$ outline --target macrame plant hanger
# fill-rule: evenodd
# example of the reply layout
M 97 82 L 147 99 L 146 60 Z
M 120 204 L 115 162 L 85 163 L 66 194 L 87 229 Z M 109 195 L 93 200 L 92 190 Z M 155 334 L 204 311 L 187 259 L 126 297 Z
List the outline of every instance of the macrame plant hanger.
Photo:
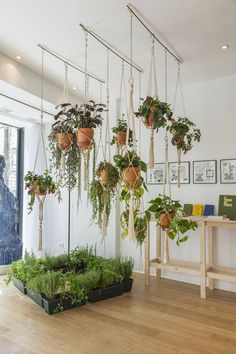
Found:
M 168 188 L 169 197 L 171 198 L 171 189 L 169 172 L 169 168 L 168 139 L 168 134 L 166 129 L 165 138 L 164 136 L 165 151 L 165 155 L 164 174 L 163 195 L 165 196 L 166 194 L 166 185 Z M 163 263 L 165 264 L 169 262 L 169 249 L 167 229 L 165 229 L 164 232 L 164 246 Z M 168 98 L 167 95 L 168 91 L 167 90 L 167 86 L 168 82 L 167 77 L 167 51 L 165 48 L 165 101 L 166 103 Z
M 148 96 L 155 97 L 158 99 L 157 75 L 156 69 L 155 56 L 155 40 L 153 36 L 151 36 L 151 58 L 149 75 L 148 90 Z M 154 131 L 153 124 L 149 125 L 151 126 L 147 125 L 146 126 L 151 129 L 150 138 L 150 142 L 149 163 L 149 169 L 153 170 L 154 168 L 154 159 L 155 161 L 154 154 Z
M 182 87 L 180 69 L 180 63 L 178 60 L 177 66 L 178 64 L 177 74 L 177 78 L 175 90 L 173 108 L 173 113 L 174 113 L 176 102 L 178 90 L 178 86 L 180 90 L 180 91 L 182 106 L 184 117 L 186 117 L 186 114 L 184 100 Z M 181 157 L 181 150 L 179 149 L 177 149 L 177 185 L 179 189 L 180 187 L 180 175 Z
M 80 148 L 83 159 L 83 181 L 84 191 L 88 191 L 89 179 L 89 168 L 90 154 L 91 150 L 94 146 L 94 138 L 90 139 L 85 135 L 81 132 L 81 133 L 88 141 L 88 138 L 90 142 L 88 147 L 84 148 Z M 87 67 L 87 63 L 88 55 L 87 56 L 88 50 L 88 35 L 87 31 L 83 31 L 85 32 L 85 81 L 84 83 L 85 97 L 84 101 L 85 105 L 88 103 L 89 91 L 89 79 Z M 84 112 L 86 112 L 86 105 L 84 108 Z M 94 153 L 96 153 L 95 148 L 94 149 Z
M 43 154 L 45 162 L 46 170 L 48 170 L 47 158 L 46 153 L 46 149 L 43 132 L 43 125 L 44 105 L 43 107 L 44 99 L 44 50 L 41 51 L 42 56 L 41 63 L 41 93 L 40 114 L 40 132 L 36 155 L 35 159 L 33 172 L 35 173 L 36 168 L 40 149 L 41 144 L 42 144 L 43 150 Z M 38 251 L 42 251 L 42 235 L 43 213 L 43 208 L 46 195 L 40 195 L 36 194 L 37 199 L 39 204 L 39 224 L 38 245 Z
M 122 91 L 123 89 L 124 101 L 125 105 L 126 117 L 128 117 L 128 106 L 126 90 L 125 78 L 124 61 L 122 58 L 121 71 L 121 76 L 120 87 L 118 104 L 117 113 L 117 121 L 118 119 L 122 121 L 124 120 L 124 116 L 122 108 L 123 107 L 122 102 L 123 104 L 122 95 Z M 125 150 L 126 144 L 124 145 L 118 145 L 117 143 L 117 154 L 122 155 L 123 155 Z
M 130 11 L 130 61 L 131 65 L 130 66 L 130 77 L 129 81 L 130 87 L 129 98 L 129 102 L 127 122 L 126 148 L 127 152 L 129 147 L 128 145 L 129 135 L 130 130 L 132 130 L 133 138 L 133 151 L 136 152 L 137 148 L 135 130 L 135 126 L 134 109 L 133 100 L 134 82 L 132 66 L 133 48 L 133 42 L 132 44 L 133 36 L 133 26 L 132 22 L 133 18 L 133 15 Z M 137 208 L 137 200 L 135 200 L 134 192 L 134 188 L 135 187 L 130 187 L 129 211 L 128 226 L 128 234 L 129 240 L 135 240 L 134 215 L 134 213 Z M 135 169 L 132 165 L 132 158 L 129 162 L 129 166 L 132 166 L 134 172 L 136 176 L 136 180 L 134 184 L 135 185 L 139 177 Z M 124 172 L 123 178 L 125 178 L 125 174 Z M 127 174 L 127 169 L 126 172 Z
M 107 105 L 106 118 L 105 131 L 104 146 L 103 155 L 104 161 L 107 161 L 107 157 L 110 164 L 111 161 L 111 157 L 110 140 L 110 131 L 109 120 L 110 102 L 109 81 L 109 55 L 110 53 L 108 48 L 107 50 L 107 69 L 106 67 L 107 77 L 106 98 L 106 107 Z M 105 254 L 105 237 L 107 234 L 108 221 L 106 212 L 108 199 L 108 195 L 107 191 L 106 186 L 102 184 L 103 192 L 103 202 L 104 206 L 102 216 L 102 223 L 101 227 L 102 239 L 102 243 L 104 240 L 104 256 Z

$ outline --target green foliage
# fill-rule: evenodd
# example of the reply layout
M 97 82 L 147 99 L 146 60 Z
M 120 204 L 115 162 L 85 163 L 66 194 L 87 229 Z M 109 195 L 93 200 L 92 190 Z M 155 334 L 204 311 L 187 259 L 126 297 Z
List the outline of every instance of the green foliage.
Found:
M 49 300 L 56 298 L 56 296 L 61 296 L 65 293 L 66 289 L 66 282 L 65 278 L 61 272 L 60 272 L 49 271 L 45 273 L 37 276 L 37 279 L 33 281 L 33 286 L 37 284 L 38 289 L 42 292 L 39 292 L 44 295 L 48 301 Z M 32 285 L 32 280 L 31 283 Z
M 138 246 L 142 245 L 145 239 L 147 231 L 148 224 L 150 220 L 151 216 L 151 213 L 147 210 L 143 213 L 138 212 L 137 208 L 134 212 L 134 226 L 136 241 Z M 123 239 L 128 236 L 128 232 L 129 210 L 126 210 L 121 214 L 120 219 L 120 225 L 122 229 L 122 233 L 121 236 Z
M 52 131 L 54 134 L 59 133 L 64 133 L 69 134 L 73 133 L 73 131 L 75 123 L 75 110 L 71 103 L 64 103 L 57 106 L 56 105 L 56 109 L 60 108 L 60 109 L 54 117 L 55 122 L 52 126 Z
M 75 128 L 79 129 L 80 128 L 95 128 L 102 125 L 102 119 L 101 114 L 105 109 L 106 105 L 102 104 L 101 103 L 97 104 L 92 100 L 90 100 L 89 103 L 82 104 L 79 108 L 77 105 L 74 107 L 75 121 Z
M 179 117 L 178 118 L 177 120 L 172 119 L 172 124 L 169 126 L 167 126 L 167 130 L 169 130 L 173 135 L 172 139 L 171 140 L 172 144 L 177 147 L 177 149 L 182 151 L 185 154 L 192 149 L 194 140 L 195 141 L 200 143 L 201 134 L 200 130 L 196 128 L 196 125 L 187 118 L 183 118 Z
M 148 120 L 151 113 L 153 113 L 153 117 L 154 121 L 152 128 L 155 129 L 163 128 L 166 126 L 167 120 L 168 119 L 172 116 L 172 112 L 170 108 L 170 105 L 165 102 L 162 102 L 157 99 L 157 97 L 153 97 L 147 96 L 143 103 L 139 108 L 138 112 L 136 114 L 137 116 L 142 117 L 143 122 L 146 123 Z
M 76 247 L 73 251 L 72 249 L 69 255 L 70 263 L 70 264 L 72 267 L 78 264 L 83 263 L 86 268 L 96 257 L 96 252 L 93 246 L 82 246 L 80 247 Z
M 116 136 L 118 132 L 127 132 L 127 121 L 123 119 L 118 119 L 117 121 L 117 125 L 111 129 L 114 134 L 111 141 L 111 145 L 113 145 L 117 143 L 117 136 Z M 129 129 L 129 133 L 128 146 L 131 147 L 133 146 L 133 133 L 131 129 Z
M 109 162 L 105 161 L 101 161 L 98 166 L 95 173 L 99 178 L 102 170 L 105 170 L 108 178 L 107 184 L 106 184 L 105 188 L 109 190 L 114 194 L 116 186 L 119 181 L 119 173 L 118 169 Z
M 122 171 L 124 169 L 128 167 L 140 167 L 142 171 L 146 173 L 147 169 L 147 164 L 140 159 L 140 158 L 135 151 L 127 151 L 124 156 L 119 155 L 115 155 L 113 158 L 114 161 L 117 167 L 118 168 Z
M 61 196 L 59 188 L 59 184 L 53 181 L 53 179 L 50 175 L 48 170 L 46 170 L 43 175 L 38 175 L 31 171 L 28 171 L 24 178 L 25 184 L 25 189 L 27 190 L 28 194 L 30 197 L 30 199 L 28 203 L 29 208 L 28 209 L 30 213 L 33 209 L 33 206 L 35 202 L 35 186 L 38 186 L 39 188 L 40 193 L 55 194 L 58 198 L 59 202 L 61 200 Z
M 181 216 L 183 209 L 179 201 L 173 201 L 170 197 L 159 194 L 157 198 L 149 202 L 151 205 L 148 210 L 149 212 L 153 212 L 158 220 L 157 222 L 158 226 L 160 223 L 159 218 L 161 214 L 169 213 L 171 215 L 169 227 L 167 231 L 168 237 L 173 240 L 177 237 L 176 243 L 179 245 L 184 242 L 187 241 L 188 237 L 185 233 L 191 230 L 195 230 L 199 225 L 194 221 L 189 220 L 185 219 Z

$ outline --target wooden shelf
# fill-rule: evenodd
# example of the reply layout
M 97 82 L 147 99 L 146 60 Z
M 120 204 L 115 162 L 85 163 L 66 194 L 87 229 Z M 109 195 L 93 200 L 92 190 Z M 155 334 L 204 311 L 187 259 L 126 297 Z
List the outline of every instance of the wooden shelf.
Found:
M 150 260 L 150 266 L 159 269 L 175 272 L 199 276 L 200 274 L 200 264 L 198 263 L 185 261 L 171 260 L 167 263 L 163 263 L 159 258 L 154 258 L 156 259 Z
M 236 282 L 236 269 L 225 267 L 215 266 L 215 265 L 207 269 L 207 274 L 208 278 L 213 279 L 227 281 L 232 282 Z

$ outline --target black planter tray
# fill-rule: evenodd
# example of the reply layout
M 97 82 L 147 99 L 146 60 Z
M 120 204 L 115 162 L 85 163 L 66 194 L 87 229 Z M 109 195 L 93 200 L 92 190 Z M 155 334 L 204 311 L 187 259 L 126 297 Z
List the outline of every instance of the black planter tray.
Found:
M 124 288 L 124 292 L 128 292 L 131 291 L 133 285 L 133 281 L 135 281 L 131 278 L 129 279 L 125 282 L 123 284 Z
M 18 279 L 14 277 L 13 277 L 12 281 L 15 287 L 19 289 L 23 294 L 27 294 L 27 290 L 25 284 L 21 281 Z
M 85 300 L 79 303 L 75 302 L 74 302 L 72 298 L 68 298 L 56 299 L 48 300 L 44 298 L 42 298 L 43 302 L 43 306 L 46 312 L 50 315 L 67 310 L 80 306 L 87 304 Z
M 113 297 L 122 295 L 124 290 L 124 286 L 122 282 L 121 284 L 114 285 L 109 287 L 95 290 L 91 291 L 89 295 L 88 300 L 91 302 L 95 302 L 108 299 Z
M 43 300 L 41 294 L 36 293 L 35 291 L 28 288 L 27 289 L 27 295 L 36 303 L 40 306 L 43 307 Z

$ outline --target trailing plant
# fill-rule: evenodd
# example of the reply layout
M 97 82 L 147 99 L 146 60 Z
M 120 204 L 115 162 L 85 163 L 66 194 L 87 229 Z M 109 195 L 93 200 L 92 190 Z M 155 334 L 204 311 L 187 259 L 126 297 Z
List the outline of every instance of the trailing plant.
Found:
M 178 117 L 177 121 L 173 119 L 171 121 L 171 125 L 167 125 L 167 130 L 169 130 L 173 135 L 171 141 L 174 146 L 185 154 L 192 149 L 194 140 L 195 141 L 200 143 L 201 134 L 200 129 L 196 128 L 196 125 L 186 117 L 184 118 Z
M 178 246 L 183 242 L 187 241 L 188 237 L 184 234 L 191 230 L 195 230 L 198 226 L 197 222 L 190 220 L 182 218 L 182 213 L 183 209 L 179 201 L 172 200 L 170 197 L 161 195 L 159 194 L 157 198 L 149 202 L 151 205 L 148 210 L 149 212 L 153 212 L 157 220 L 157 225 L 160 225 L 166 232 L 169 238 L 173 240 L 177 238 L 176 242 Z M 162 225 L 162 221 L 165 217 L 164 223 Z
M 51 153 L 50 167 L 54 172 L 57 178 L 64 187 L 65 185 L 68 189 L 72 189 L 78 186 L 78 181 L 80 180 L 81 168 L 81 156 L 80 151 L 77 147 L 77 142 L 76 137 L 74 133 L 74 127 L 76 123 L 77 106 L 73 106 L 69 103 L 65 103 L 55 107 L 61 109 L 53 118 L 57 121 L 52 125 L 52 129 L 50 135 L 48 136 L 49 144 L 49 149 Z M 69 144 L 66 148 L 62 148 L 58 140 L 58 133 L 70 134 L 69 139 Z
M 157 97 L 153 97 L 147 96 L 145 100 L 143 100 L 143 104 L 140 106 L 138 111 L 135 116 L 141 117 L 142 121 L 148 126 L 155 130 L 155 129 L 158 130 L 160 128 L 164 128 L 168 119 L 172 116 L 172 112 L 169 104 L 165 102 L 161 102 Z
M 123 119 L 118 119 L 117 121 L 117 125 L 111 129 L 114 134 L 111 141 L 111 145 L 117 144 L 119 145 L 117 137 L 117 133 L 121 133 L 119 132 L 126 133 L 127 131 L 127 121 Z M 133 133 L 131 129 L 129 129 L 129 135 L 128 142 L 128 146 L 131 147 L 133 146 Z
M 48 170 L 46 170 L 43 175 L 38 175 L 31 171 L 28 171 L 24 178 L 25 184 L 25 189 L 27 190 L 28 194 L 30 197 L 30 199 L 28 203 L 29 208 L 28 208 L 30 213 L 33 209 L 33 206 L 35 202 L 35 200 L 36 194 L 40 194 L 44 195 L 49 194 L 53 194 L 57 196 L 59 201 L 61 200 L 61 196 L 58 183 L 54 182 Z
M 101 230 L 103 235 L 105 235 L 109 221 L 111 206 L 112 201 L 115 195 L 116 187 L 119 181 L 119 172 L 117 168 L 110 163 L 105 161 L 99 164 L 95 172 L 97 179 L 94 179 L 90 186 L 89 198 L 92 206 L 92 217 L 93 221 L 97 223 Z

